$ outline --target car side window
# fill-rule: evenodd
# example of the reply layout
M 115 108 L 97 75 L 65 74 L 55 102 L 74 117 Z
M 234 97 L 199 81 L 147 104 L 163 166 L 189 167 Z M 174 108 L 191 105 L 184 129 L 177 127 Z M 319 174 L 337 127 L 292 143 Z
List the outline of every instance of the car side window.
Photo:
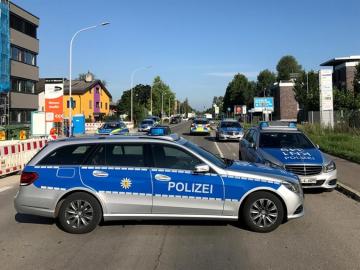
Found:
M 256 144 L 257 140 L 257 131 L 254 130 L 252 134 L 252 142 Z
M 159 168 L 177 169 L 186 170 L 194 170 L 195 166 L 200 164 L 203 162 L 191 154 L 177 147 L 164 145 L 160 144 L 152 144 L 152 150 L 154 163 L 154 167 Z
M 252 129 L 248 131 L 245 138 L 249 143 L 252 143 L 253 141 L 253 137 L 254 129 L 253 131 Z
M 38 164 L 39 165 L 81 165 L 85 160 L 90 153 L 94 146 L 92 145 L 80 145 L 76 144 L 78 145 L 70 145 L 62 147 L 59 148 L 53 151 L 41 160 Z
M 100 146 L 88 161 L 87 164 L 92 165 L 122 166 L 123 167 L 145 167 L 144 144 L 105 144 Z

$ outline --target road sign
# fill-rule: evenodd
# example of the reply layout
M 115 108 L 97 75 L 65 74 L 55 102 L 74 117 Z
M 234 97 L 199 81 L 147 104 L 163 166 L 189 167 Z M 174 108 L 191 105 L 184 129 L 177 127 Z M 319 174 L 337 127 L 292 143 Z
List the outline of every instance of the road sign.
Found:
M 64 86 L 63 79 L 50 79 L 45 81 L 45 112 L 46 122 L 62 122 L 63 120 L 63 100 Z
M 229 108 L 228 106 L 227 111 L 230 112 L 231 110 L 230 106 Z
M 240 105 L 234 105 L 234 113 L 235 115 L 239 115 L 242 114 L 242 106 Z

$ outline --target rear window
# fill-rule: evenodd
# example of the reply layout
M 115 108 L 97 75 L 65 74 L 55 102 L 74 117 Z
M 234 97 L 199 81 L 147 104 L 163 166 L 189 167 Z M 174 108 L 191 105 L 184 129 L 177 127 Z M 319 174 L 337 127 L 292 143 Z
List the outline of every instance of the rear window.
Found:
M 194 123 L 197 124 L 203 124 L 203 125 L 208 123 L 208 121 L 206 120 L 194 120 Z
M 240 123 L 233 121 L 229 121 L 227 122 L 221 122 L 221 128 L 241 128 L 241 127 Z
M 41 160 L 38 164 L 39 165 L 81 165 L 85 160 L 94 146 L 92 145 L 71 145 L 67 146 L 61 147 L 53 151 Z
M 151 125 L 155 122 L 151 120 L 144 120 L 146 121 L 142 121 L 141 124 L 144 124 Z

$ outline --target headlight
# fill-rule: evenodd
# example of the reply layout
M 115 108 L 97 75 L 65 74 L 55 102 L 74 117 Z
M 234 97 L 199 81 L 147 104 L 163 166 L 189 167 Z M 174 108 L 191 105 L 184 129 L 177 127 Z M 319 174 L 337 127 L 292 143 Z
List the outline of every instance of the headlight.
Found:
M 283 166 L 277 164 L 267 160 L 264 162 L 264 165 L 277 169 L 284 169 Z
M 296 193 L 300 193 L 301 189 L 301 188 L 300 184 L 288 182 L 287 181 L 283 181 L 282 184 L 291 191 Z
M 325 173 L 333 171 L 336 169 L 336 166 L 334 161 L 330 161 L 329 163 L 324 166 L 323 170 Z

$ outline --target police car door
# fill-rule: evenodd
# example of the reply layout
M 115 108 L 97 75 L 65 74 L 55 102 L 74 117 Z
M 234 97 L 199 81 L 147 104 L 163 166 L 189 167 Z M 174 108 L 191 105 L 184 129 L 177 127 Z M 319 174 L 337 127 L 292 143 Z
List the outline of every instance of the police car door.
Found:
M 149 168 L 146 166 L 145 155 L 146 148 L 144 144 L 138 143 L 105 143 L 98 146 L 95 152 L 81 169 L 82 181 L 88 186 L 96 190 L 104 201 L 109 214 L 150 214 L 152 206 L 152 186 Z
M 153 167 L 151 173 L 153 184 L 153 205 L 152 214 L 159 214 L 197 215 L 221 215 L 223 210 L 223 199 L 224 195 L 223 182 L 219 175 L 207 173 L 201 174 L 195 174 L 193 171 L 196 166 L 203 162 L 187 151 L 177 146 L 158 143 L 160 144 L 152 144 Z

